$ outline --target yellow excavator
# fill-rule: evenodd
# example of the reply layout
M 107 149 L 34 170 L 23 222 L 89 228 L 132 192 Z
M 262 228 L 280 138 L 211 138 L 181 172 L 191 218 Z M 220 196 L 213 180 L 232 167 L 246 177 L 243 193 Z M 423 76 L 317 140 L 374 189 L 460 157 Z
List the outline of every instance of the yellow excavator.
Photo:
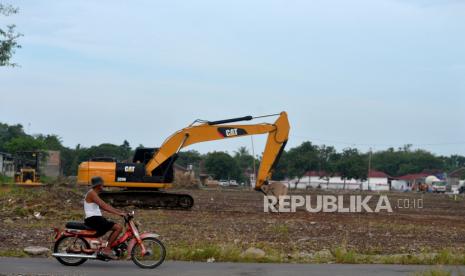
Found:
M 15 184 L 21 186 L 40 186 L 44 185 L 40 182 L 39 163 L 41 152 L 37 151 L 22 151 L 15 153 L 14 163 L 15 165 L 16 171 L 14 176 Z
M 133 205 L 140 207 L 190 209 L 194 202 L 192 197 L 187 194 L 168 193 L 161 190 L 171 187 L 174 179 L 173 165 L 179 152 L 183 148 L 193 144 L 202 142 L 268 133 L 268 137 L 255 184 L 255 190 L 262 191 L 261 187 L 267 184 L 287 142 L 290 128 L 286 111 L 281 113 L 256 117 L 248 116 L 237 118 L 215 121 L 195 120 L 191 125 L 176 132 L 165 140 L 160 148 L 137 148 L 131 163 L 121 163 L 111 158 L 96 158 L 83 162 L 79 165 L 77 181 L 78 185 L 89 185 L 92 177 L 99 176 L 103 178 L 107 187 L 119 187 L 123 190 L 103 192 L 100 196 L 106 201 L 117 206 Z M 273 124 L 265 123 L 240 125 L 227 123 L 243 121 L 248 121 L 269 116 L 280 116 Z

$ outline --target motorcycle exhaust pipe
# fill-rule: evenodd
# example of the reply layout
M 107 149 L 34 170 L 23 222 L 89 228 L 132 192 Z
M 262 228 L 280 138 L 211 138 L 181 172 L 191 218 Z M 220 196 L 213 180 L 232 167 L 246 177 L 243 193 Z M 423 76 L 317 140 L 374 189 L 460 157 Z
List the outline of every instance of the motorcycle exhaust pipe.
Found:
M 93 255 L 79 254 L 59 253 L 53 253 L 52 256 L 54 257 L 71 258 L 78 258 L 93 259 L 97 259 L 97 255 Z

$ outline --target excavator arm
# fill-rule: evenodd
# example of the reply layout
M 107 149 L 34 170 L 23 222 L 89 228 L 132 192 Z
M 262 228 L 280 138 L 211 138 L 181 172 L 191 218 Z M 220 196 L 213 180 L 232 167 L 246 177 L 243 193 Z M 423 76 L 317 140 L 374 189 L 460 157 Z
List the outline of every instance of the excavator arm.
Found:
M 268 137 L 256 181 L 255 188 L 258 191 L 271 178 L 272 172 L 278 161 L 287 141 L 290 127 L 286 112 L 281 112 L 277 120 L 272 124 L 265 123 L 246 125 L 230 125 L 225 123 L 249 120 L 254 119 L 250 116 L 213 122 L 203 122 L 197 125 L 192 125 L 183 129 L 178 131 L 166 139 L 159 149 L 146 164 L 145 168 L 147 176 L 151 176 L 153 171 L 174 154 L 178 153 L 181 149 L 193 144 L 209 141 L 240 137 L 250 135 L 264 134 L 268 133 Z

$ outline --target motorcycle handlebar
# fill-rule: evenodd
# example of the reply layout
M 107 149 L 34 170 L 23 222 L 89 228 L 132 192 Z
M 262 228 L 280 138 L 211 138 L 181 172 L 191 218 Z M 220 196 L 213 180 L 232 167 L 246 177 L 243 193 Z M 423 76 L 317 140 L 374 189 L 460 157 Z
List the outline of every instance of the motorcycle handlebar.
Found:
M 129 212 L 123 216 L 124 220 L 127 221 L 128 221 L 134 217 L 134 211 L 130 211 L 132 212 Z

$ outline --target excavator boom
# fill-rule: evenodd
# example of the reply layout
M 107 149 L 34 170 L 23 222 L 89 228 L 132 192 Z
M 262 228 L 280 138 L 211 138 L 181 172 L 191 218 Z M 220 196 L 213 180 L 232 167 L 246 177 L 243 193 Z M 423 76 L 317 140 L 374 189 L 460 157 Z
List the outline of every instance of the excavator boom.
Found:
M 145 167 L 147 175 L 151 175 L 154 170 L 172 156 L 177 153 L 183 148 L 196 143 L 251 135 L 264 134 L 268 133 L 268 137 L 265 149 L 255 185 L 255 189 L 259 189 L 271 176 L 272 170 L 276 164 L 287 141 L 290 128 L 286 112 L 281 112 L 279 117 L 274 124 L 236 125 L 224 125 L 221 123 L 243 120 L 248 120 L 252 118 L 251 116 L 227 120 L 212 122 L 206 122 L 200 125 L 190 126 L 179 131 L 167 138 L 158 151 L 146 165 Z

